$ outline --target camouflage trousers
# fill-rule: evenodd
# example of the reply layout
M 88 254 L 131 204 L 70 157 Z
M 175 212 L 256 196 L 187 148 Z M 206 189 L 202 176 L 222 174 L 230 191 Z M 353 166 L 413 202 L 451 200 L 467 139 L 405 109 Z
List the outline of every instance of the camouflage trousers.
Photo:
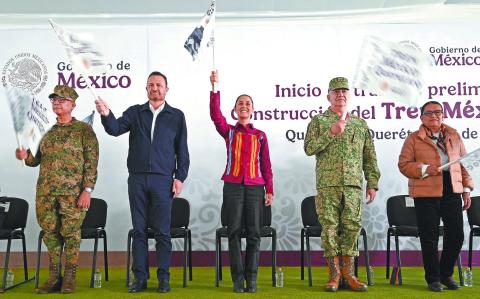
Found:
M 82 209 L 77 207 L 78 196 L 37 196 L 36 201 L 36 209 L 37 221 L 44 233 L 43 240 L 48 250 L 49 256 L 54 263 L 59 263 L 61 256 L 62 240 L 63 238 L 66 265 L 77 265 L 81 240 L 81 227 L 86 214 Z
M 317 189 L 316 205 L 316 209 L 322 229 L 321 237 L 322 241 L 322 246 L 325 250 L 324 257 L 330 257 L 346 255 L 351 256 L 358 256 L 357 240 L 361 229 L 362 208 L 363 204 L 362 199 L 362 189 L 357 187 L 349 186 L 343 186 L 341 187 L 335 187 L 321 188 Z

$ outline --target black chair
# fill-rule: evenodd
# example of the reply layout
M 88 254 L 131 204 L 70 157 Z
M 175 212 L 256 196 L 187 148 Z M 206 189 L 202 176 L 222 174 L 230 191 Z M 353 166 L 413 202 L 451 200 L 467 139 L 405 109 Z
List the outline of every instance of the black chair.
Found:
M 29 204 L 24 199 L 12 197 L 0 197 L 0 209 L 4 211 L 0 211 L 0 240 L 7 240 L 7 246 L 4 265 L 1 291 L 4 291 L 20 285 L 33 279 L 34 278 L 29 279 L 28 276 L 27 264 L 26 245 L 24 230 L 26 226 Z M 23 257 L 24 267 L 24 280 L 6 288 L 7 273 L 9 268 L 9 264 L 11 245 L 11 240 L 21 240 L 22 240 Z
M 190 216 L 190 207 L 189 203 L 186 199 L 178 197 L 173 199 L 171 214 L 171 238 L 183 238 L 184 259 L 183 264 L 183 287 L 187 287 L 187 265 L 189 269 L 189 280 L 192 281 L 192 253 L 191 230 L 188 228 Z M 131 276 L 130 278 L 131 256 L 131 250 L 133 234 L 133 229 L 128 231 L 127 246 L 126 281 L 126 286 L 129 287 Z M 151 220 L 154 216 L 149 213 L 147 227 L 148 225 L 147 234 L 147 239 L 155 239 L 154 230 L 150 228 L 153 227 Z M 152 211 L 150 208 L 148 212 Z
M 306 244 L 308 275 L 308 281 L 310 288 L 312 285 L 312 273 L 310 239 L 312 237 L 321 237 L 322 228 L 319 222 L 317 212 L 316 214 L 315 200 L 315 196 L 308 196 L 302 202 L 301 207 L 302 221 L 304 226 L 301 230 L 301 280 L 304 280 L 305 252 L 305 240 Z M 367 275 L 367 281 L 368 285 L 373 285 L 371 277 L 369 260 L 368 245 L 366 231 L 362 228 L 360 233 L 363 238 L 366 271 Z M 358 256 L 355 259 L 355 275 L 358 276 Z
M 407 207 L 406 202 L 409 195 L 399 195 L 388 198 L 387 203 L 387 216 L 389 224 L 389 227 L 387 231 L 387 244 L 386 267 L 386 278 L 390 279 L 390 240 L 392 236 L 395 238 L 396 258 L 396 264 L 393 270 L 398 272 L 396 273 L 392 273 L 392 278 L 390 282 L 392 284 L 402 284 L 401 266 L 401 260 L 399 246 L 399 237 L 419 237 L 418 232 L 416 214 L 414 207 Z M 463 286 L 463 279 L 461 263 L 461 257 L 460 254 L 457 260 L 457 265 L 460 283 Z M 439 235 L 443 236 L 444 233 L 442 225 L 439 228 Z
M 272 286 L 276 286 L 276 229 L 271 226 L 271 221 L 272 217 L 271 210 L 271 206 L 263 206 L 263 225 L 261 229 L 261 237 L 268 237 L 272 238 L 272 249 L 271 253 L 272 263 Z M 216 277 L 215 286 L 218 287 L 219 283 L 222 279 L 222 261 L 221 238 L 228 238 L 227 227 L 227 214 L 224 208 L 224 206 L 222 203 L 221 212 L 221 223 L 222 227 L 216 229 L 216 238 L 215 242 L 216 246 L 216 262 L 215 266 L 216 270 Z M 242 239 L 243 238 L 247 237 L 244 229 L 241 234 Z
M 471 197 L 471 205 L 467 212 L 468 220 L 470 228 L 469 241 L 468 266 L 471 270 L 472 264 L 472 254 L 473 242 L 473 238 L 480 236 L 480 196 Z
M 94 275 L 96 268 L 98 245 L 98 239 L 103 239 L 104 251 L 105 282 L 109 280 L 108 275 L 108 264 L 107 241 L 107 235 L 105 230 L 107 215 L 107 204 L 103 199 L 97 198 L 91 198 L 90 206 L 83 221 L 81 228 L 81 239 L 94 239 L 94 248 L 90 282 L 90 288 L 94 288 Z M 35 283 L 35 288 L 38 288 L 39 280 L 40 261 L 42 240 L 44 233 L 43 229 L 39 234 L 38 240 L 37 257 Z

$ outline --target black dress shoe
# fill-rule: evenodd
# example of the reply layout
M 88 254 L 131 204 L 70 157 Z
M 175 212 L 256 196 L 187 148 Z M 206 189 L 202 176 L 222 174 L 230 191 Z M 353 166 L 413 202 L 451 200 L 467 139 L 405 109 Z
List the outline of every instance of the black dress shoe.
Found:
M 159 284 L 157 290 L 157 292 L 164 293 L 170 292 L 171 288 L 170 287 L 169 280 L 165 279 L 159 279 Z
M 247 281 L 247 286 L 245 290 L 245 292 L 252 293 L 256 293 L 257 290 L 256 283 L 255 281 Z
M 240 282 L 234 282 L 233 287 L 233 292 L 238 293 L 244 293 L 244 282 L 242 281 Z
M 128 291 L 130 293 L 135 293 L 140 292 L 146 289 L 147 287 L 147 281 L 145 280 L 135 280 L 129 288 Z
M 429 283 L 428 286 L 429 289 L 434 292 L 439 292 L 443 291 L 443 288 L 441 284 L 439 283 L 441 282 L 431 282 L 433 283 Z
M 461 287 L 451 278 L 453 277 L 446 277 L 448 278 L 441 279 L 441 283 L 445 286 L 450 290 L 457 290 Z

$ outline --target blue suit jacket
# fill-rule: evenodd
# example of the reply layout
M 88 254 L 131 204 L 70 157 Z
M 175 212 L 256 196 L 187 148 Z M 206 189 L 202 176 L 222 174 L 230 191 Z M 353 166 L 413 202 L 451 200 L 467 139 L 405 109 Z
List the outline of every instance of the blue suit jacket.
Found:
M 101 117 L 102 124 L 109 135 L 118 136 L 130 131 L 129 140 L 129 150 L 127 162 L 129 173 L 152 173 L 169 176 L 179 180 L 183 182 L 187 177 L 189 166 L 189 155 L 187 143 L 187 131 L 185 117 L 182 111 L 172 107 L 166 103 L 163 110 L 159 114 L 156 119 L 153 141 L 151 139 L 151 130 L 153 115 L 149 108 L 149 101 L 144 104 L 131 106 L 127 109 L 118 120 L 111 111 L 107 117 Z

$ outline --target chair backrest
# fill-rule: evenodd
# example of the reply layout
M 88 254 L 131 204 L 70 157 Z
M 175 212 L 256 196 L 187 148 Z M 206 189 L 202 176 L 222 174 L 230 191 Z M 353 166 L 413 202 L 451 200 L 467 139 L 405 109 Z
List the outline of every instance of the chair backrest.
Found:
M 100 228 L 104 228 L 106 224 L 107 214 L 107 207 L 108 209 L 107 203 L 103 199 L 97 198 L 91 198 L 90 206 L 87 212 L 85 217 L 81 228 L 83 229 Z
M 471 204 L 470 208 L 467 211 L 468 220 L 470 225 L 480 226 L 480 196 L 473 196 L 475 197 L 471 197 Z
M 301 210 L 302 222 L 304 227 L 321 226 L 319 222 L 318 216 L 316 211 L 315 200 L 316 196 L 311 196 L 304 198 L 301 204 Z
M 262 219 L 263 217 L 263 226 L 270 227 L 272 218 L 271 206 L 266 206 L 262 205 L 263 214 Z M 223 203 L 222 202 L 221 211 L 221 223 L 222 227 L 226 227 L 228 223 L 227 217 L 227 213 Z
M 181 227 L 188 228 L 189 224 L 190 212 L 190 207 L 189 203 L 186 199 L 178 197 L 173 199 L 172 205 L 171 216 L 171 228 L 179 228 Z
M 387 203 L 387 214 L 389 225 L 390 227 L 395 226 L 417 226 L 416 213 L 414 207 L 406 207 L 406 199 L 409 195 L 399 195 L 388 198 Z
M 171 216 L 171 228 L 182 228 L 180 227 L 188 228 L 189 224 L 190 212 L 190 206 L 188 201 L 184 198 L 177 197 L 172 199 Z M 147 213 L 147 228 L 154 228 L 154 224 L 153 220 L 158 216 L 154 214 L 153 210 L 149 206 Z
M 14 197 L 0 197 L 0 203 L 3 205 L 9 205 L 8 212 L 6 212 L 4 220 L 1 229 L 24 229 L 26 226 L 26 221 L 27 223 L 29 205 L 27 201 L 23 199 Z M 0 209 L 5 210 L 1 208 L 0 208 Z

